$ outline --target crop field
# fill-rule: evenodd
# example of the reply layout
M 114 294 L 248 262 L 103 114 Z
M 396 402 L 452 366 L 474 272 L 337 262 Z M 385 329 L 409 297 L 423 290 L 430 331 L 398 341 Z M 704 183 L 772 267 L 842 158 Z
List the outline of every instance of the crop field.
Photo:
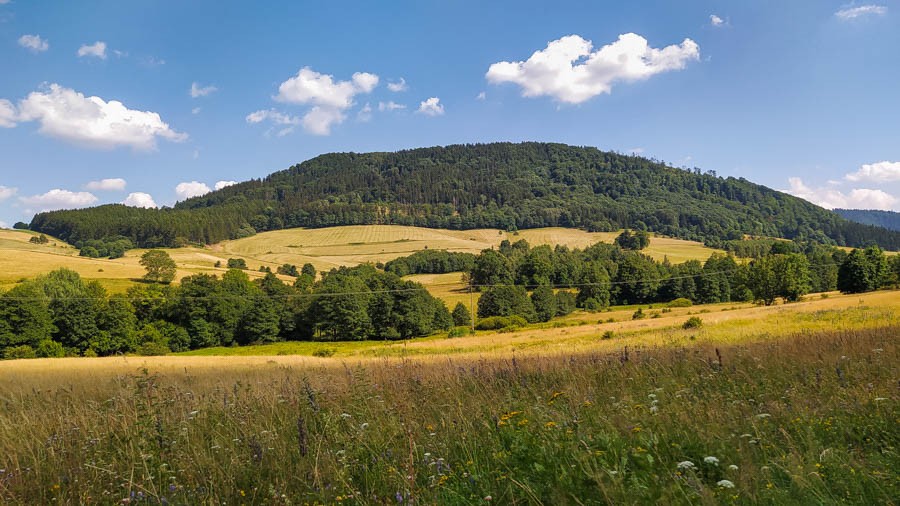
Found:
M 82 503 L 225 504 L 894 504 L 900 493 L 900 409 L 897 385 L 900 368 L 900 299 L 894 291 L 857 296 L 811 297 L 805 302 L 769 307 L 715 305 L 675 309 L 656 318 L 624 321 L 629 310 L 574 315 L 560 327 L 535 327 L 512 333 L 486 332 L 463 338 L 434 337 L 402 343 L 281 343 L 271 346 L 209 350 L 205 353 L 253 352 L 255 356 L 193 356 L 44 359 L 5 362 L 0 370 L 0 502 L 12 504 Z M 700 329 L 680 328 L 690 313 L 704 319 Z M 334 356 L 323 358 L 285 353 L 309 353 L 328 348 Z M 597 317 L 624 320 L 597 325 Z
M 367 262 L 382 262 L 429 248 L 474 253 L 499 245 L 504 239 L 512 240 L 525 239 L 534 244 L 560 244 L 582 248 L 597 242 L 612 242 L 616 233 L 590 233 L 575 229 L 549 228 L 522 231 L 517 235 L 492 229 L 457 231 L 395 226 L 346 226 L 321 229 L 292 229 L 262 233 L 248 238 L 220 243 L 206 248 L 189 247 L 166 250 L 179 266 L 176 279 L 196 273 L 225 273 L 225 267 L 214 267 L 217 260 L 224 266 L 229 258 L 242 258 L 248 263 L 250 277 L 256 277 L 260 266 L 276 267 L 287 262 L 299 266 L 309 261 L 320 271 L 340 266 L 352 266 Z M 10 288 L 18 282 L 63 267 L 74 270 L 85 278 L 98 280 L 111 292 L 122 292 L 145 273 L 138 260 L 145 250 L 130 250 L 120 259 L 93 259 L 78 256 L 78 249 L 54 239 L 45 245 L 32 244 L 28 240 L 36 234 L 26 231 L 0 229 L 0 291 Z M 703 260 L 716 251 L 695 242 L 653 236 L 645 252 L 655 258 L 667 257 L 675 263 L 694 258 Z M 459 294 L 450 292 L 458 287 L 440 287 L 434 289 L 446 295 L 448 304 L 455 304 Z M 448 282 L 451 278 L 441 279 L 441 284 Z

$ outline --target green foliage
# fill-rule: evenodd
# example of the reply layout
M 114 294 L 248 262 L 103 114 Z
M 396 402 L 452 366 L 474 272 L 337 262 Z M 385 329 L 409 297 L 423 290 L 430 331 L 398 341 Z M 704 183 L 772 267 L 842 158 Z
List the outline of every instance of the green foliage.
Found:
M 546 322 L 556 316 L 559 308 L 556 296 L 552 288 L 544 285 L 534 289 L 531 295 L 531 302 L 535 312 L 537 321 Z
M 35 244 L 43 245 L 49 243 L 49 239 L 47 238 L 45 234 L 41 234 L 38 236 L 32 236 L 29 240 L 30 243 Z
M 29 228 L 74 243 L 115 235 L 124 236 L 140 247 L 176 246 L 188 241 L 208 244 L 281 228 L 368 224 L 393 224 L 455 229 L 497 228 L 507 230 L 560 226 L 602 231 L 630 228 L 719 245 L 745 235 L 797 238 L 861 247 L 871 241 L 890 249 L 900 249 L 900 233 L 852 222 L 805 201 L 743 180 L 673 168 L 657 161 L 581 147 L 532 142 L 461 145 L 426 148 L 389 153 L 337 153 L 323 155 L 258 180 L 252 180 L 180 202 L 172 209 L 139 209 L 116 204 L 86 209 L 38 213 Z
M 149 250 L 141 256 L 140 264 L 147 270 L 144 279 L 151 282 L 170 283 L 175 277 L 177 265 L 168 253 L 162 250 Z
M 245 260 L 241 258 L 229 258 L 227 261 L 227 269 L 238 269 L 245 270 L 248 268 Z
M 882 250 L 873 246 L 862 250 L 856 249 L 851 252 L 840 266 L 837 275 L 837 288 L 844 293 L 860 293 L 875 290 L 887 283 L 889 279 L 888 263 Z
M 476 330 L 501 330 L 519 328 L 526 326 L 528 323 L 525 319 L 519 316 L 493 316 L 479 319 L 475 325 Z
M 472 317 L 471 313 L 469 309 L 466 305 L 461 302 L 457 303 L 452 312 L 451 315 L 455 326 L 470 326 L 472 323 Z
M 702 319 L 696 316 L 692 316 L 682 324 L 682 328 L 686 330 L 689 329 L 694 329 L 701 328 L 703 324 Z
M 65 356 L 65 351 L 63 346 L 59 343 L 48 339 L 46 339 L 39 342 L 35 350 L 36 357 L 41 358 L 60 358 Z
M 463 326 L 456 326 L 450 329 L 448 333 L 448 338 L 454 338 L 466 336 L 472 334 L 472 328 L 468 325 Z
M 3 355 L 5 359 L 25 359 L 36 358 L 36 354 L 34 350 L 31 346 L 27 345 L 18 345 L 20 346 L 9 347 L 5 348 Z
M 561 290 L 556 293 L 556 316 L 564 316 L 572 313 L 576 307 L 576 295 L 567 290 Z
M 900 213 L 894 211 L 833 209 L 834 212 L 846 219 L 863 224 L 881 227 L 891 230 L 900 231 Z
M 475 254 L 467 253 L 450 252 L 430 249 L 417 252 L 409 256 L 398 258 L 387 262 L 384 266 L 384 270 L 402 277 L 413 274 L 440 274 L 454 272 L 470 271 L 474 265 Z
M 493 286 L 484 291 L 479 299 L 477 307 L 477 314 L 479 318 L 485 318 L 493 316 L 519 316 L 530 322 L 537 321 L 537 315 L 524 287 L 509 285 Z
M 295 265 L 291 264 L 284 264 L 277 268 L 277 273 L 283 275 L 295 277 L 299 277 L 300 273 Z
M 672 308 L 676 308 L 691 307 L 693 304 L 691 300 L 686 298 L 678 298 L 666 303 L 667 307 Z
M 633 314 L 632 316 L 632 320 L 638 320 L 646 318 L 646 314 L 643 312 L 642 308 L 638 308 Z
M 80 256 L 92 258 L 99 258 L 108 257 L 112 259 L 123 257 L 126 251 L 134 248 L 134 244 L 130 239 L 120 236 L 113 236 L 100 239 L 90 239 L 76 242 L 75 245 L 80 251 Z
M 639 230 L 632 233 L 630 230 L 626 229 L 615 239 L 615 244 L 623 249 L 632 250 L 641 250 L 649 246 L 649 234 L 643 230 Z

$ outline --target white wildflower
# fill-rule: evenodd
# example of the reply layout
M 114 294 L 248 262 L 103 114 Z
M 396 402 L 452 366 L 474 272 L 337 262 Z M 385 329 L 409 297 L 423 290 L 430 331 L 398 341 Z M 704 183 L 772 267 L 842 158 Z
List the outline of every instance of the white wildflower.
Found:
M 659 408 L 658 407 L 654 405 L 649 408 L 650 413 L 656 414 L 659 410 Z
M 688 470 L 695 469 L 695 466 L 693 462 L 689 461 L 682 461 L 677 464 L 677 469 Z
M 734 483 L 728 480 L 724 480 L 717 481 L 717 485 L 722 488 L 728 488 L 730 489 L 735 487 Z
M 880 402 L 888 400 L 889 399 L 881 397 L 877 397 L 873 400 L 876 402 Z
M 713 456 L 708 456 L 704 458 L 704 462 L 708 464 L 714 465 L 718 465 L 719 463 L 719 459 Z
M 770 418 L 772 416 L 768 413 L 762 413 L 755 416 L 760 419 Z
M 350 414 L 346 413 L 343 413 L 339 416 L 344 419 L 348 419 L 352 417 Z
M 732 465 L 734 464 L 728 466 L 728 469 L 732 471 L 736 471 L 740 468 L 736 465 Z
M 360 429 L 363 430 L 367 429 L 369 427 L 369 423 L 363 423 L 360 425 Z

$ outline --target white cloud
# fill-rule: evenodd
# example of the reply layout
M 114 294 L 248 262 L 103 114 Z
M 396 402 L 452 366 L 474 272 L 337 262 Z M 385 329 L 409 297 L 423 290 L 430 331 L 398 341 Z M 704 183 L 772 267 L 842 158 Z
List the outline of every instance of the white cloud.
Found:
M 0 202 L 4 201 L 13 196 L 18 192 L 17 188 L 13 187 L 0 186 Z
M 108 179 L 104 179 L 87 183 L 85 187 L 90 190 L 111 191 L 121 191 L 125 189 L 126 185 L 126 180 L 119 178 L 110 178 Z
M 888 182 L 900 181 L 900 162 L 881 161 L 873 164 L 865 164 L 856 172 L 845 176 L 847 180 L 851 181 Z
M 201 108 L 199 107 L 194 107 L 193 109 L 192 107 L 191 113 L 195 115 L 200 113 L 201 112 Z
M 834 188 L 812 188 L 808 186 L 798 177 L 792 177 L 788 179 L 790 187 L 786 192 L 828 209 L 838 208 L 890 210 L 899 202 L 897 198 L 881 190 L 869 189 L 852 189 L 848 194 Z
M 142 58 L 141 63 L 148 67 L 155 67 L 165 65 L 166 61 L 163 59 L 152 56 Z
M 362 122 L 369 122 L 372 118 L 372 112 L 373 110 L 370 104 L 367 102 L 364 106 L 357 114 L 357 119 Z
M 417 112 L 430 116 L 436 116 L 443 115 L 445 111 L 443 105 L 440 104 L 440 99 L 437 97 L 431 97 L 426 100 L 421 102 Z
M 106 54 L 106 42 L 98 41 L 91 45 L 83 45 L 78 49 L 77 53 L 78 57 L 91 56 L 106 60 L 107 55 Z
M 358 72 L 353 74 L 350 81 L 335 81 L 333 76 L 319 73 L 305 66 L 296 75 L 281 83 L 278 94 L 274 97 L 276 101 L 293 104 L 309 105 L 313 107 L 300 119 L 272 110 L 262 116 L 257 116 L 264 111 L 258 111 L 247 116 L 247 122 L 257 123 L 265 119 L 273 121 L 277 124 L 300 124 L 307 132 L 318 135 L 328 135 L 334 125 L 342 123 L 346 118 L 345 112 L 355 104 L 354 97 L 360 94 L 368 94 L 378 85 L 379 77 L 372 73 Z M 294 128 L 286 128 L 279 132 L 280 136 L 291 132 Z M 257 122 L 252 118 L 260 118 Z
M 128 109 L 121 102 L 113 100 L 107 102 L 96 96 L 86 97 L 77 91 L 52 83 L 41 91 L 32 92 L 19 103 L 17 120 L 21 122 L 40 121 L 40 133 L 90 148 L 111 149 L 120 146 L 130 146 L 136 150 L 151 150 L 155 148 L 157 136 L 177 143 L 185 140 L 187 135 L 173 130 L 154 112 Z
M 401 110 L 406 109 L 406 105 L 396 103 L 392 101 L 386 102 L 379 102 L 378 109 L 380 112 L 389 111 Z
M 192 82 L 190 93 L 192 98 L 204 97 L 209 95 L 217 91 L 217 87 L 210 85 L 205 87 L 200 85 L 196 82 Z
M 214 186 L 215 190 L 218 190 L 237 184 L 237 181 L 228 181 L 222 180 L 224 181 L 217 181 Z
M 181 200 L 203 195 L 211 191 L 209 187 L 204 183 L 194 181 L 189 182 L 183 182 L 178 184 L 175 189 L 176 196 Z
M 722 26 L 726 24 L 725 20 L 715 14 L 713 14 L 709 16 L 711 26 L 715 27 L 719 27 Z
M 636 148 L 631 148 L 628 152 L 634 155 L 639 155 L 643 153 L 645 151 L 643 147 L 634 147 Z
M 43 52 L 49 50 L 49 43 L 38 35 L 23 35 L 18 40 L 19 45 L 34 52 Z
M 847 21 L 863 17 L 874 16 L 882 16 L 886 14 L 888 10 L 886 6 L 869 4 L 855 7 L 847 7 L 835 12 L 834 16 L 843 21 Z
M 408 90 L 408 86 L 404 78 L 401 77 L 398 82 L 389 82 L 386 87 L 392 92 L 403 92 Z
M 126 206 L 144 208 L 157 208 L 158 206 L 151 195 L 143 192 L 135 192 L 129 194 L 122 203 Z
M 486 93 L 485 91 L 481 91 L 476 97 L 476 99 L 482 101 L 486 100 Z
M 650 47 L 646 39 L 634 33 L 619 35 L 618 40 L 595 51 L 591 42 L 577 35 L 570 35 L 548 43 L 545 49 L 537 51 L 526 61 L 500 62 L 491 65 L 486 75 L 488 81 L 495 84 L 514 83 L 522 87 L 522 95 L 526 97 L 550 96 L 561 102 L 577 104 L 603 93 L 611 93 L 613 83 L 644 80 L 660 73 L 683 69 L 688 62 L 699 59 L 699 47 L 692 39 L 685 39 L 680 45 L 671 45 L 661 49 Z
M 21 202 L 27 205 L 37 209 L 41 212 L 60 209 L 71 209 L 85 207 L 92 205 L 98 200 L 96 196 L 88 192 L 74 192 L 62 189 L 53 189 L 43 194 L 20 198 Z
M 4 99 L 0 99 L 0 127 L 5 128 L 12 128 L 16 126 L 16 119 L 17 115 L 16 110 L 12 103 L 8 100 Z

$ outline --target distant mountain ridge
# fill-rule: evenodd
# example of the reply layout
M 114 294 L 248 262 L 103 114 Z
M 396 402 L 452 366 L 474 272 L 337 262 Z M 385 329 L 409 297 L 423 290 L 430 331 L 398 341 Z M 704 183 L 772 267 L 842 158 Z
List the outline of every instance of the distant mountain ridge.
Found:
M 142 246 L 172 246 L 187 242 L 213 243 L 262 231 L 298 227 L 323 227 L 339 225 L 394 224 L 455 229 L 491 228 L 516 229 L 558 226 L 603 231 L 625 228 L 646 229 L 679 238 L 698 240 L 714 245 L 746 235 L 809 239 L 825 243 L 854 246 L 875 242 L 888 249 L 900 249 L 900 232 L 854 223 L 806 201 L 745 180 L 674 168 L 646 158 L 560 144 L 528 142 L 460 145 L 414 149 L 394 152 L 324 154 L 261 179 L 251 180 L 178 203 L 173 209 L 142 209 L 113 205 L 77 210 L 47 212 L 36 215 L 29 228 L 73 242 L 122 235 Z
M 892 211 L 872 210 L 846 209 L 834 209 L 833 211 L 848 220 L 868 225 L 881 227 L 895 231 L 900 231 L 900 213 Z

